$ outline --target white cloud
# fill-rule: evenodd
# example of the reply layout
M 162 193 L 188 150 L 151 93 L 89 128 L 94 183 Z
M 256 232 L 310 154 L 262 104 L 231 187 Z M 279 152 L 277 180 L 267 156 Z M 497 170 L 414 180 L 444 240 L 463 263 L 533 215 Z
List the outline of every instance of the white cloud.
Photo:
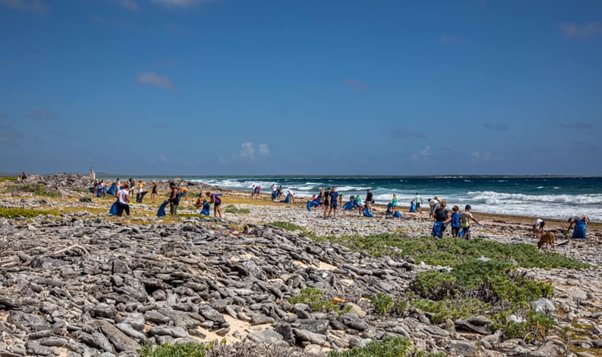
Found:
M 427 160 L 431 158 L 432 154 L 431 148 L 430 146 L 426 146 L 419 152 L 412 155 L 412 159 L 416 161 L 421 160 Z
M 263 157 L 268 156 L 270 152 L 268 144 L 264 143 L 260 143 L 256 150 L 254 142 L 245 142 L 241 144 L 241 148 L 239 156 L 242 159 L 248 159 L 253 160 L 256 158 L 256 154 Z
M 186 8 L 196 6 L 198 5 L 211 3 L 216 1 L 218 0 L 152 0 L 152 2 L 157 4 L 166 6 L 174 8 Z
M 158 158 L 160 162 L 165 163 L 169 162 L 168 161 L 167 157 L 163 154 L 160 154 Z
M 590 38 L 598 36 L 602 36 L 602 24 L 596 22 L 594 23 L 579 24 L 571 23 L 567 23 L 559 24 L 559 27 L 565 38 Z
M 260 155 L 262 155 L 266 156 L 270 154 L 270 150 L 269 149 L 268 144 L 262 143 L 260 145 L 259 143 L 258 151 Z
M 47 7 L 45 3 L 40 0 L 0 0 L 0 4 L 11 9 L 33 13 L 39 15 L 45 15 L 47 12 Z
M 253 159 L 255 158 L 255 151 L 254 146 L 252 142 L 246 142 L 241 144 L 240 158 L 244 158 Z
M 491 152 L 487 151 L 482 151 L 484 152 L 478 151 L 473 151 L 471 155 L 472 160 L 477 161 L 490 161 L 494 159 L 494 155 Z
M 145 85 L 150 85 L 159 87 L 164 88 L 170 90 L 174 88 L 174 85 L 169 77 L 152 72 L 146 72 L 138 74 L 137 79 L 138 83 Z
M 136 0 L 119 0 L 119 3 L 122 8 L 132 11 L 136 11 L 140 10 L 140 6 Z

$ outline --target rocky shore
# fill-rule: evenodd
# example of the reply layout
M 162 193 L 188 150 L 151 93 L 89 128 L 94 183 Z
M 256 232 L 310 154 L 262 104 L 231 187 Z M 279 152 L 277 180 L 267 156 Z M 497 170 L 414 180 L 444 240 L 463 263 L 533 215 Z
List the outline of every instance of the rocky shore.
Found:
M 383 293 L 393 296 L 405 294 L 418 273 L 446 268 L 429 265 L 411 258 L 376 257 L 335 244 L 318 242 L 304 235 L 305 230 L 320 236 L 395 232 L 407 236 L 429 236 L 429 221 L 415 217 L 398 220 L 363 220 L 353 215 L 342 216 L 336 220 L 323 220 L 316 212 L 308 213 L 299 208 L 268 205 L 236 204 L 249 212 L 244 214 L 226 214 L 223 222 L 190 217 L 169 222 L 152 216 L 156 207 L 137 204 L 132 211 L 146 213 L 138 220 L 106 217 L 107 200 L 79 200 L 88 197 L 78 179 L 68 176 L 57 179 L 67 184 L 48 184 L 62 193 L 61 199 L 8 190 L 0 196 L 0 207 L 44 209 L 61 209 L 60 213 L 23 218 L 0 218 L 0 356 L 135 356 L 142 345 L 150 343 L 226 341 L 226 345 L 216 349 L 216 355 L 325 355 L 331 351 L 350 349 L 389 337 L 409 337 L 416 351 L 439 352 L 452 356 L 592 356 L 602 352 L 602 261 L 597 231 L 592 241 L 555 248 L 559 253 L 592 265 L 592 269 L 522 269 L 523 276 L 552 284 L 555 290 L 554 298 L 539 300 L 532 308 L 544 310 L 557 321 L 557 326 L 541 340 L 506 339 L 489 319 L 479 315 L 435 324 L 431 314 L 412 307 L 402 316 L 379 315 L 368 297 Z M 535 243 L 528 236 L 528 226 L 511 229 L 507 225 L 491 223 L 478 231 L 478 236 L 506 243 Z M 290 303 L 291 299 L 309 289 L 320 292 L 329 309 L 315 309 L 307 303 Z M 282 230 L 269 224 L 276 222 L 291 222 L 304 230 Z M 56 182 L 57 178 L 44 178 L 35 182 Z M 192 208 L 183 207 L 183 212 L 196 213 Z

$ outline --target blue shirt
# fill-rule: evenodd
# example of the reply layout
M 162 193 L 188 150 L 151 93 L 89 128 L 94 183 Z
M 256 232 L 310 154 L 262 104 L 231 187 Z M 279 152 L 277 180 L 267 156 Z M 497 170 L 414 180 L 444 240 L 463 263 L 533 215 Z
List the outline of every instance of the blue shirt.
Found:
M 454 212 L 456 213 L 452 213 L 451 218 L 451 224 L 452 228 L 460 228 L 460 213 L 458 212 Z

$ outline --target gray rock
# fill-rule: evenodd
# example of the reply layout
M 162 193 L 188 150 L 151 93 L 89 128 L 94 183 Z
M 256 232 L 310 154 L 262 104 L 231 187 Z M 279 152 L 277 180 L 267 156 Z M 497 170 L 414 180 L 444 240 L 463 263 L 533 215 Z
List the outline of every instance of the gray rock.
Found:
M 224 324 L 226 322 L 222 314 L 208 305 L 206 305 L 199 308 L 199 312 L 203 317 L 220 325 Z
M 533 309 L 537 312 L 546 314 L 550 314 L 554 312 L 555 308 L 554 303 L 550 300 L 546 298 L 541 298 L 532 303 Z
M 340 316 L 339 319 L 342 323 L 350 328 L 355 329 L 353 330 L 363 331 L 369 328 L 369 325 L 358 317 L 358 315 L 352 313 L 348 313 Z
M 325 334 L 329 326 L 329 320 L 317 320 L 305 319 L 301 319 L 296 321 L 292 324 L 293 326 L 300 329 L 309 331 L 320 334 Z
M 283 342 L 283 336 L 276 332 L 272 330 L 265 330 L 261 331 L 255 331 L 250 333 L 247 338 L 256 343 L 278 344 Z
M 454 355 L 463 356 L 478 356 L 478 350 L 473 342 L 467 341 L 451 341 L 449 347 L 451 351 L 452 351 Z
M 474 332 L 484 335 L 488 335 L 492 334 L 492 322 L 484 317 L 470 317 L 465 320 L 459 319 L 455 321 L 456 329 L 465 331 Z
M 122 332 L 117 328 L 108 322 L 103 320 L 96 320 L 96 324 L 113 345 L 118 352 L 137 351 L 141 346 L 134 340 Z
M 139 313 L 131 313 L 126 316 L 126 317 L 122 322 L 130 325 L 135 329 L 139 331 L 143 331 L 145 324 L 145 319 L 143 314 Z
M 298 339 L 302 341 L 307 341 L 313 344 L 320 345 L 324 345 L 326 342 L 326 336 L 320 334 L 314 333 L 310 331 L 293 328 L 293 332 Z
M 274 319 L 263 314 L 256 314 L 252 316 L 251 320 L 251 324 L 254 325 L 269 324 L 274 322 L 275 321 Z
M 133 328 L 130 324 L 124 323 L 117 323 L 119 324 L 115 325 L 118 329 L 130 337 L 131 337 L 141 342 L 146 342 L 146 336 L 141 332 Z
M 181 338 L 188 337 L 188 333 L 187 332 L 184 328 L 180 327 L 157 326 L 153 326 L 149 332 L 152 335 L 166 336 L 165 335 L 171 336 L 175 338 Z
M 13 324 L 22 329 L 26 330 L 35 331 L 46 330 L 50 328 L 50 324 L 46 320 L 39 316 L 25 313 L 20 311 L 11 311 L 8 317 L 7 321 Z

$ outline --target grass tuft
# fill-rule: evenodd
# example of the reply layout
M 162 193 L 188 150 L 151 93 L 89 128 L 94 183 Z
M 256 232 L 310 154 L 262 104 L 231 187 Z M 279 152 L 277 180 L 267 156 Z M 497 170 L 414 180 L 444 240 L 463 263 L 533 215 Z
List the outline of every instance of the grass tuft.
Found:
M 288 231 L 299 231 L 306 232 L 305 228 L 289 222 L 283 221 L 278 221 L 270 223 L 270 225 L 276 228 L 277 228 Z
M 341 305 L 335 303 L 325 298 L 323 293 L 321 290 L 313 288 L 303 288 L 298 295 L 293 296 L 288 299 L 288 302 L 292 304 L 299 304 L 299 303 L 308 305 L 313 312 L 327 312 L 346 313 L 351 310 L 351 306 L 348 306 L 342 309 L 341 310 Z
M 9 218 L 9 219 L 22 217 L 25 218 L 30 218 L 35 217 L 41 215 L 51 215 L 58 216 L 59 212 L 55 210 L 43 210 L 20 208 L 0 208 L 0 217 Z
M 198 343 L 192 343 L 174 344 L 168 343 L 157 346 L 150 344 L 146 344 L 138 351 L 140 357 L 205 357 L 208 349 L 204 344 Z
M 233 205 L 228 205 L 230 206 L 226 206 L 224 211 L 225 213 L 236 214 L 249 214 L 250 212 L 250 210 L 246 208 L 239 208 Z

